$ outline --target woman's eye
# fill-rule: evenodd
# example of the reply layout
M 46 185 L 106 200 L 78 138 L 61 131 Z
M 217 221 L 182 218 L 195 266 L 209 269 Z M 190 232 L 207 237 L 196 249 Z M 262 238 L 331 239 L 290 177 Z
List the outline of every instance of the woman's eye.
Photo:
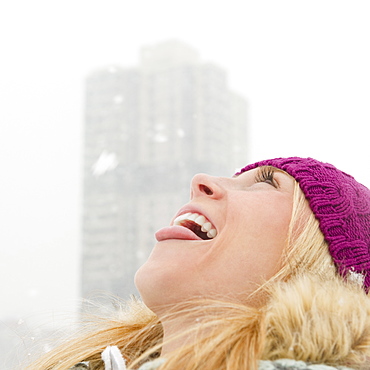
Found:
M 276 188 L 279 186 L 274 178 L 274 169 L 271 167 L 260 167 L 256 176 L 255 181 L 256 183 L 263 182 L 273 186 Z

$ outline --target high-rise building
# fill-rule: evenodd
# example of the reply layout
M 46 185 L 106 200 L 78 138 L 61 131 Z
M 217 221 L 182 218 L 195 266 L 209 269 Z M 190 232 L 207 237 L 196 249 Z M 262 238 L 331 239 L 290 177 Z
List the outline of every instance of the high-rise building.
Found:
M 133 283 L 134 272 L 147 258 L 155 242 L 154 232 L 167 224 L 179 208 L 188 201 L 190 179 L 198 172 L 230 176 L 235 169 L 245 164 L 247 153 L 247 104 L 243 98 L 228 88 L 226 71 L 214 64 L 201 62 L 197 51 L 181 42 L 171 41 L 156 46 L 142 48 L 140 65 L 135 68 L 110 67 L 90 74 L 86 82 L 83 226 L 82 295 L 88 296 L 97 291 L 109 292 L 124 297 L 136 292 Z

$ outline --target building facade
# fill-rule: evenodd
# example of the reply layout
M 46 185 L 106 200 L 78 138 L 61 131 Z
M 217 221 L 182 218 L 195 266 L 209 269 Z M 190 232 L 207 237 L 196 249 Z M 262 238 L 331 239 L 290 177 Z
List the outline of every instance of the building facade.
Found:
M 188 201 L 190 179 L 198 172 L 229 176 L 246 162 L 247 152 L 247 103 L 241 96 L 229 90 L 225 70 L 211 63 L 201 63 L 198 51 L 182 43 L 173 41 L 142 49 L 139 67 L 132 68 L 112 67 L 91 73 L 86 80 L 84 162 L 83 238 L 81 292 L 83 297 L 90 297 L 101 292 L 107 292 L 126 298 L 131 294 L 137 294 L 132 280 L 136 270 L 146 259 L 155 243 L 154 234 L 156 230 L 168 224 L 178 209 Z

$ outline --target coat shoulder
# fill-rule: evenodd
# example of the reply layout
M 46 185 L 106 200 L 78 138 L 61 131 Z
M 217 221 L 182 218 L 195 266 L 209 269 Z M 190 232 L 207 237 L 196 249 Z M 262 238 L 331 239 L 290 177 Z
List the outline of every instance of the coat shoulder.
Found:
M 322 364 L 310 364 L 303 361 L 298 361 L 290 359 L 281 359 L 273 361 L 260 360 L 258 370 L 353 370 L 353 369 L 346 367 L 341 366 L 337 367 L 329 366 Z

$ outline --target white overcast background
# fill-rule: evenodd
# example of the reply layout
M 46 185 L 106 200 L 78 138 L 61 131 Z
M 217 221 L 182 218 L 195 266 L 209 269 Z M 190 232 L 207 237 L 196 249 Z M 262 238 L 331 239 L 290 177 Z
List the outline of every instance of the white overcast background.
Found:
M 93 70 L 112 65 L 131 66 L 137 64 L 140 47 L 174 39 L 184 41 L 198 50 L 203 60 L 215 63 L 227 70 L 230 87 L 244 96 L 249 104 L 249 137 L 245 144 L 249 146 L 249 162 L 277 156 L 310 156 L 334 164 L 370 187 L 369 159 L 370 97 L 370 1 L 286 0 L 222 1 L 98 0 L 15 0 L 4 2 L 0 6 L 0 221 L 0 321 L 9 317 L 31 320 L 36 317 L 47 320 L 58 312 L 73 310 L 78 299 L 78 271 L 79 267 L 82 181 L 81 177 L 84 87 L 84 78 Z

